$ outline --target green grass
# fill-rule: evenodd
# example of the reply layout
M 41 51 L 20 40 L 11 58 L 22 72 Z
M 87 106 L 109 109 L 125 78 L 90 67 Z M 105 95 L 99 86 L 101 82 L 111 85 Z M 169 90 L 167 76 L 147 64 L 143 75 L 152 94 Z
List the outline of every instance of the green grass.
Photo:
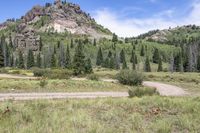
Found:
M 98 81 L 93 81 L 89 80 L 83 81 L 65 80 L 46 80 L 48 84 L 46 86 L 42 87 L 40 85 L 40 81 L 38 80 L 22 80 L 16 79 L 18 80 L 10 79 L 1 79 L 0 82 L 0 92 L 6 93 L 7 92 L 86 92 L 105 91 L 129 91 L 127 90 L 131 88 L 129 86 L 125 86 L 118 84 L 111 83 Z
M 151 97 L 135 98 L 131 99 L 125 98 L 115 99 L 111 98 L 103 99 L 81 100 L 51 100 L 33 101 L 19 102 L 13 101 L 1 102 L 0 107 L 0 132 L 10 132 L 27 133 L 31 132 L 54 133 L 66 132 L 73 133 L 81 132 L 82 133 L 123 133 L 121 132 L 131 133 L 138 132 L 142 133 L 155 132 L 160 133 L 181 132 L 185 132 L 194 133 L 200 131 L 200 112 L 199 114 L 200 106 L 200 98 L 172 98 L 164 97 L 155 96 Z M 8 105 L 10 112 L 4 113 Z

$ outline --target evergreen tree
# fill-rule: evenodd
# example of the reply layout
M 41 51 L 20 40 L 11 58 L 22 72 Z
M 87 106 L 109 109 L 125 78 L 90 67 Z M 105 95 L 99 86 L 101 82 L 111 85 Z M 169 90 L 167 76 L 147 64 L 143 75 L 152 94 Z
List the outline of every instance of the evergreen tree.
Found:
M 156 71 L 160 72 L 163 71 L 162 63 L 162 59 L 160 57 L 159 59 L 158 66 L 158 70 Z
M 85 63 L 85 73 L 87 74 L 91 74 L 93 71 L 91 60 L 92 59 L 88 58 Z
M 5 59 L 4 57 L 5 61 L 5 65 L 6 67 L 9 66 L 10 62 L 10 49 L 8 45 L 7 44 L 6 42 L 4 46 L 5 48 L 5 52 L 4 50 L 5 54 Z
M 144 68 L 144 71 L 147 72 L 151 72 L 151 68 L 149 59 L 150 58 L 146 57 Z
M 41 51 L 43 46 L 42 39 L 43 38 L 40 38 L 39 47 L 39 51 Z
M 61 42 L 59 40 L 57 43 L 57 48 L 60 48 Z
M 115 60 L 115 68 L 116 70 L 120 69 L 120 61 L 119 57 L 117 53 L 116 52 L 114 56 Z
M 3 51 L 2 44 L 0 44 L 0 68 L 4 67 L 4 56 Z
M 54 68 L 56 67 L 56 59 L 55 54 L 52 54 L 51 59 L 51 67 Z
M 134 60 L 135 62 L 135 57 L 136 57 L 135 53 L 132 49 L 132 52 L 130 61 L 132 64 Z
M 93 46 L 96 46 L 97 45 L 96 40 L 97 39 L 94 39 L 93 44 Z
M 33 67 L 34 67 L 35 62 L 34 64 L 34 58 L 33 51 L 31 50 L 28 51 L 27 64 L 27 69 L 29 69 Z
M 125 53 L 123 49 L 122 49 L 120 53 L 120 62 L 123 63 L 125 59 Z
M 101 47 L 100 47 L 97 54 L 96 64 L 97 66 L 101 66 L 103 63 L 103 55 Z
M 145 54 L 145 50 L 143 44 L 140 52 L 140 56 L 144 56 Z
M 118 41 L 118 37 L 114 32 L 113 35 L 112 42 L 117 42 Z
M 70 52 L 69 45 L 67 45 L 66 53 L 65 64 L 66 69 L 67 68 L 71 68 L 71 59 Z
M 110 61 L 108 57 L 104 60 L 103 65 L 103 67 L 108 68 L 110 67 Z
M 108 56 L 108 58 L 111 58 L 112 57 L 112 53 L 113 52 L 109 51 Z
M 126 61 L 126 59 L 124 59 L 122 65 L 122 69 L 128 69 Z
M 197 71 L 200 72 L 200 56 L 198 56 L 197 63 Z
M 72 38 L 71 40 L 70 47 L 73 48 L 74 48 L 74 43 Z
M 110 67 L 108 68 L 115 69 L 116 67 L 116 66 L 115 62 L 116 64 L 115 59 L 116 58 L 112 57 L 110 59 L 109 65 Z
M 135 63 L 136 59 L 135 58 L 136 56 L 134 54 L 132 61 L 132 69 L 135 70 L 136 70 L 136 61 Z
M 37 67 L 40 68 L 41 68 L 42 64 L 42 59 L 40 53 L 37 55 Z
M 74 74 L 77 75 L 84 74 L 85 70 L 85 58 L 83 48 L 83 46 L 79 40 L 79 43 L 75 51 L 74 59 L 73 60 L 73 64 Z
M 21 51 L 19 51 L 19 55 L 18 64 L 18 68 L 23 69 L 25 68 L 24 64 L 24 60 L 23 55 Z
M 157 48 L 154 50 L 153 57 L 153 63 L 154 63 L 158 64 L 159 62 L 160 57 L 159 56 L 159 52 Z

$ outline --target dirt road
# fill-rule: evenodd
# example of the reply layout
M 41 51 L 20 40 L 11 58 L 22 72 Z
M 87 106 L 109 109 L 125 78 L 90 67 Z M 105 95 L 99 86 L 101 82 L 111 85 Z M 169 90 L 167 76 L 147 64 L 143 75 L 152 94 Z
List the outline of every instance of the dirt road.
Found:
M 5 93 L 1 94 L 0 92 L 0 101 L 9 100 L 9 99 L 18 100 L 25 100 L 44 99 L 57 99 L 76 98 L 81 98 L 79 99 L 85 98 L 89 98 L 116 97 L 127 97 L 129 93 L 125 92 L 84 92 L 82 93 Z M 144 84 L 142 85 L 149 87 L 155 87 L 160 94 L 160 95 L 165 96 L 185 96 L 189 94 L 186 92 L 181 88 L 171 85 L 155 82 L 146 81 L 142 83 Z M 4 74 L 0 74 L 0 78 L 20 79 L 39 79 L 35 77 L 30 77 L 14 75 Z M 119 81 L 112 79 L 101 79 L 101 81 L 105 82 L 109 82 L 116 83 Z M 70 80 L 88 80 L 85 78 L 73 78 Z
M 28 100 L 45 99 L 69 99 L 67 98 L 84 99 L 102 98 L 107 97 L 128 97 L 128 93 L 126 92 L 84 92 L 82 93 L 10 93 L 0 94 L 0 101 L 9 100 Z
M 183 90 L 183 89 L 176 86 L 166 84 L 155 82 L 146 81 L 142 83 L 144 84 L 142 85 L 149 87 L 155 87 L 160 94 L 160 95 L 165 96 L 185 96 L 189 94 L 189 93 Z

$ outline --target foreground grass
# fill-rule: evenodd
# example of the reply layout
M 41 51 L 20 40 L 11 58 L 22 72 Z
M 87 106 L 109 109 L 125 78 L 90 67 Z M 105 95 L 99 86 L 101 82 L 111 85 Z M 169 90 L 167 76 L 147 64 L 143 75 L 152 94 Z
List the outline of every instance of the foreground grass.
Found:
M 38 80 L 33 80 L 7 79 L 1 79 L 0 82 L 0 92 L 2 93 L 11 92 L 86 92 L 105 91 L 129 91 L 127 90 L 131 87 L 127 86 L 124 86 L 120 84 L 108 83 L 109 82 L 93 81 L 89 80 L 83 81 L 65 80 L 46 80 L 47 84 L 46 86 L 42 87 L 40 85 L 40 81 Z
M 155 96 L 151 97 L 135 98 L 131 99 L 127 98 L 115 99 L 110 98 L 104 99 L 80 100 L 66 100 L 60 101 L 56 100 L 42 101 L 32 101 L 20 102 L 14 101 L 2 102 L 0 105 L 0 132 L 14 132 L 23 133 L 32 132 L 53 133 L 68 132 L 73 133 L 77 132 L 88 133 L 93 133 L 97 132 L 102 133 L 120 133 L 124 132 L 128 133 L 139 132 L 143 133 L 152 132 L 168 133 L 171 132 L 196 132 L 200 131 L 200 111 L 200 98 L 172 98 L 164 97 Z M 9 111 L 6 111 L 6 109 L 8 105 Z

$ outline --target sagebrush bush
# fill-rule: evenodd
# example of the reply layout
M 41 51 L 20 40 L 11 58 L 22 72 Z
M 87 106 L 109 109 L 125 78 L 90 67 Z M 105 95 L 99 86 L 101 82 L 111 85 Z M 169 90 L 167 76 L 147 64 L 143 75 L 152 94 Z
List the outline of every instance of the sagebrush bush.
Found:
M 6 68 L 1 68 L 0 71 L 0 73 L 8 73 L 8 70 L 4 69 Z
M 48 83 L 48 81 L 47 81 L 43 79 L 44 80 L 41 80 L 39 84 L 40 86 L 40 87 L 44 88 Z
M 120 83 L 126 85 L 137 86 L 142 84 L 143 80 L 144 77 L 143 77 L 142 73 L 136 72 L 137 71 L 127 70 L 122 70 L 121 72 L 116 75 L 116 77 Z
M 34 76 L 41 77 L 45 77 L 51 79 L 69 79 L 70 77 L 71 75 L 72 77 L 73 72 L 69 70 L 63 69 L 55 69 L 51 70 L 47 69 L 35 69 L 33 70 Z
M 90 74 L 87 78 L 90 80 L 99 81 L 99 76 L 95 74 Z
M 138 97 L 147 96 L 158 95 L 159 94 L 156 89 L 157 88 L 150 88 L 142 87 L 138 87 L 136 88 L 131 89 L 127 92 L 129 93 L 129 97 Z

